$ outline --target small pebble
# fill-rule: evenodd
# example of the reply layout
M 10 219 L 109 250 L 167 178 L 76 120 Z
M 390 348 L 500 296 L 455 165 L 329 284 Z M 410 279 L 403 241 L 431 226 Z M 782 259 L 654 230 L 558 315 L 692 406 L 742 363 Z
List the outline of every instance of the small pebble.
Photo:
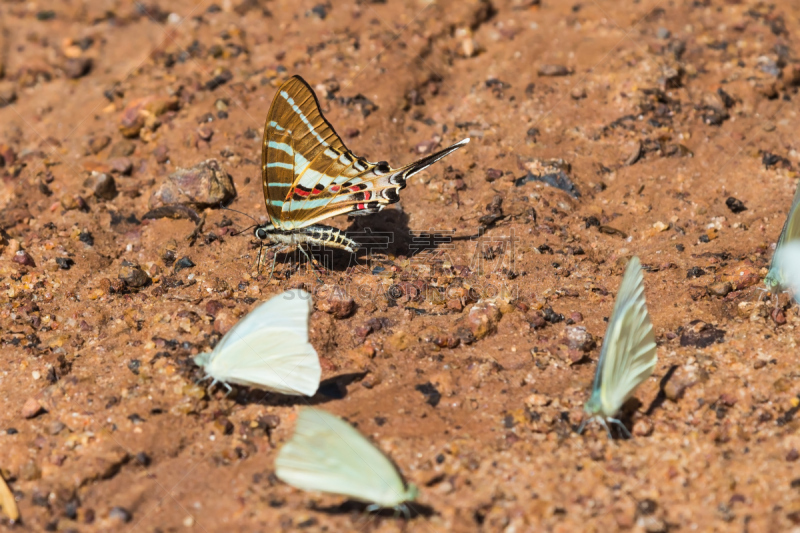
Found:
M 169 152 L 167 146 L 163 145 L 159 145 L 154 149 L 153 154 L 157 163 L 162 164 L 166 163 L 169 159 Z
M 710 296 L 724 297 L 732 291 L 732 284 L 726 281 L 712 284 L 707 287 L 707 291 Z
M 106 135 L 100 135 L 98 136 L 94 136 L 90 138 L 88 143 L 88 147 L 92 154 L 97 154 L 109 145 L 111 141 L 110 137 Z
M 585 98 L 586 98 L 587 94 L 585 88 L 583 87 L 575 87 L 570 91 L 570 95 L 573 100 L 579 100 Z
M 21 413 L 22 417 L 28 419 L 33 418 L 40 414 L 44 411 L 38 399 L 31 397 L 27 399 L 22 408 Z
M 92 65 L 92 60 L 88 57 L 80 57 L 76 58 L 68 58 L 65 62 L 63 68 L 66 77 L 70 79 L 77 79 L 86 75 L 91 71 Z
M 577 350 L 586 353 L 590 352 L 595 347 L 596 342 L 592 335 L 582 326 L 569 326 L 565 328 L 565 337 L 568 347 L 573 350 Z
M 34 267 L 35 265 L 34 259 L 25 251 L 19 250 L 14 254 L 13 261 L 21 265 Z
M 489 168 L 486 172 L 485 178 L 487 182 L 493 182 L 503 177 L 503 171 L 498 169 Z
M 109 518 L 123 523 L 127 523 L 132 520 L 132 516 L 130 512 L 126 509 L 120 506 L 116 506 L 111 509 L 109 513 Z
M 634 424 L 632 429 L 632 433 L 636 436 L 642 437 L 651 435 L 653 431 L 653 424 L 649 420 L 645 419 L 638 419 Z
M 118 279 L 125 283 L 128 287 L 137 288 L 144 287 L 150 283 L 150 279 L 146 273 L 138 266 L 124 261 L 119 272 Z
M 777 325 L 783 325 L 786 323 L 786 319 L 785 314 L 783 310 L 779 308 L 775 308 L 771 311 L 770 315 L 773 321 Z
M 346 292 L 344 288 L 336 286 L 319 290 L 315 304 L 316 309 L 330 314 L 339 319 L 345 318 L 354 312 L 356 307 L 355 301 Z
M 212 138 L 213 134 L 213 129 L 206 125 L 202 125 L 197 130 L 198 135 L 203 141 L 208 141 Z
M 84 182 L 84 186 L 85 186 L 92 190 L 93 195 L 98 198 L 106 200 L 112 200 L 117 194 L 116 184 L 114 179 L 110 174 L 93 172 L 91 176 Z
M 119 157 L 115 158 L 109 159 L 109 164 L 113 173 L 114 172 L 123 175 L 128 175 L 132 172 L 133 166 L 133 162 L 127 157 Z
M 545 76 L 554 77 L 567 76 L 572 74 L 572 70 L 565 66 L 561 65 L 545 64 L 547 65 L 541 65 L 538 70 L 538 76 Z

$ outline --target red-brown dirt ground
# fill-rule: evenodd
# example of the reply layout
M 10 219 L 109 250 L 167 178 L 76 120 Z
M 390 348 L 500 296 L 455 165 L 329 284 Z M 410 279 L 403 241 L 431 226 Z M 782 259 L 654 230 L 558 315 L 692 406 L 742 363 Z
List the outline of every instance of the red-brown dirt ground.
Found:
M 0 529 L 27 531 L 750 531 L 789 531 L 800 526 L 800 477 L 798 308 L 785 293 L 772 300 L 759 291 L 797 184 L 800 3 L 745 0 L 540 0 L 369 0 L 45 1 L 0 4 L 0 471 L 17 499 L 22 521 Z M 369 217 L 326 221 L 364 242 L 392 238 L 368 254 L 318 253 L 319 280 L 299 255 L 281 255 L 274 275 L 254 267 L 258 248 L 246 216 L 216 207 L 196 209 L 203 223 L 184 218 L 146 218 L 154 194 L 174 171 L 213 159 L 231 176 L 237 195 L 228 207 L 266 221 L 260 174 L 261 131 L 277 86 L 296 73 L 316 89 L 326 116 L 356 154 L 398 166 L 468 136 L 470 144 L 410 180 L 397 204 Z M 190 362 L 259 302 L 293 287 L 304 287 L 316 297 L 310 337 L 323 362 L 323 387 L 311 400 L 194 383 L 204 374 Z M 344 417 L 378 445 L 421 490 L 415 517 L 366 513 L 340 496 L 300 492 L 274 476 L 276 450 L 291 436 L 298 409 L 308 403 Z M 598 425 L 576 434 L 625 263 L 636 254 L 644 266 L 645 293 L 658 344 L 658 364 L 622 416 L 634 437 L 609 439 Z M 535 179 L 547 168 L 563 180 L 563 190 Z

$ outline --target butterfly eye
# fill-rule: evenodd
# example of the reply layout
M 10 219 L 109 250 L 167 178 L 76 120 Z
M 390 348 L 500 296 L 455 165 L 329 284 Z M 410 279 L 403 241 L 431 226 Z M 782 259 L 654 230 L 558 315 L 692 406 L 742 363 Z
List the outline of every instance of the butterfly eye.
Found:
M 266 240 L 267 238 L 267 233 L 265 229 L 263 228 L 257 228 L 255 231 L 255 235 L 258 239 L 262 240 Z

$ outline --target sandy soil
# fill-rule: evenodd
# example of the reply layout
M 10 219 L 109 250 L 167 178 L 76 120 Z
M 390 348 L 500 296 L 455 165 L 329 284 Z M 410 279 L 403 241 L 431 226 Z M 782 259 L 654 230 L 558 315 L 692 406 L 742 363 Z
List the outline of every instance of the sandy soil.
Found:
M 126 0 L 5 2 L 0 7 L 0 128 L 2 257 L 0 266 L 0 470 L 17 496 L 23 523 L 0 529 L 74 531 L 786 531 L 800 526 L 800 460 L 797 308 L 784 294 L 775 304 L 759 302 L 761 282 L 796 186 L 799 66 L 795 45 L 800 7 L 796 2 L 733 0 L 539 2 L 529 0 L 340 2 L 231 0 L 134 3 Z M 470 145 L 411 180 L 397 205 L 369 218 L 329 221 L 364 242 L 379 242 L 368 255 L 318 254 L 321 282 L 291 255 L 282 256 L 274 278 L 253 269 L 257 248 L 245 216 L 215 208 L 199 210 L 204 226 L 185 218 L 146 219 L 151 197 L 174 171 L 214 158 L 233 179 L 237 195 L 230 207 L 264 220 L 259 170 L 261 129 L 276 86 L 298 73 L 317 89 L 326 115 L 356 154 L 399 165 L 469 135 Z M 193 384 L 202 374 L 190 362 L 259 301 L 288 288 L 302 286 L 316 294 L 311 338 L 323 361 L 323 387 L 309 402 L 238 388 L 231 396 Z M 409 522 L 389 514 L 368 516 L 339 497 L 304 493 L 278 482 L 272 470 L 276 451 L 291 435 L 298 408 L 308 402 L 348 419 L 390 455 L 407 478 L 421 487 L 419 514 Z M 576 434 L 622 271 L 634 253 L 645 266 L 645 290 L 659 345 L 657 369 L 628 405 L 625 420 L 635 437 L 610 441 L 598 426 Z M 550 159 L 564 160 L 554 172 L 575 184 L 571 193 L 535 180 Z

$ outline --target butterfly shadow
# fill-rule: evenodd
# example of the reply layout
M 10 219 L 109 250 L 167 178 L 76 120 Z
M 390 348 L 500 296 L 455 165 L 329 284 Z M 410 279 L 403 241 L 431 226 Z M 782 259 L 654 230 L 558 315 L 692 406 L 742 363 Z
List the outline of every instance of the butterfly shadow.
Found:
M 646 416 L 650 416 L 664 403 L 667 398 L 666 394 L 664 390 L 672 376 L 679 367 L 679 365 L 672 365 L 659 382 L 659 391 L 649 406 L 645 413 Z
M 370 504 L 354 500 L 346 500 L 340 504 L 328 506 L 319 506 L 312 504 L 312 510 L 325 514 L 336 515 L 358 514 L 375 516 L 383 518 L 398 518 L 402 517 L 410 520 L 419 517 L 429 518 L 435 514 L 435 510 L 430 506 L 414 502 L 406 502 L 402 504 L 405 508 L 406 512 L 400 509 L 388 508 L 382 508 L 373 511 L 369 510 Z
M 321 405 L 330 401 L 344 399 L 347 394 L 347 387 L 351 384 L 364 378 L 368 372 L 358 372 L 338 375 L 321 381 L 316 393 L 312 398 L 265 392 L 261 390 L 244 387 L 237 387 L 237 393 L 235 397 L 236 404 L 247 405 L 253 404 L 267 406 L 296 406 Z

